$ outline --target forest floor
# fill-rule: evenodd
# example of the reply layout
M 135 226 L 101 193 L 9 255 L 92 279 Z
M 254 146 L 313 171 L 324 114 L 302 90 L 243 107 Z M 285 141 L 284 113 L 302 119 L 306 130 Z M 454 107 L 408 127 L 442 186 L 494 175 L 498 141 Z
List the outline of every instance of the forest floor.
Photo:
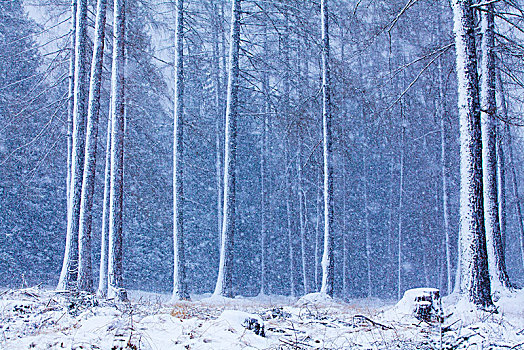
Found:
M 444 322 L 422 322 L 411 316 L 404 303 L 393 305 L 377 300 L 364 299 L 347 302 L 323 298 L 315 293 L 299 299 L 268 296 L 235 299 L 194 297 L 194 302 L 169 303 L 169 296 L 142 292 L 131 292 L 129 303 L 117 303 L 98 299 L 85 294 L 65 294 L 35 287 L 25 289 L 0 291 L 0 349 L 10 350 L 25 349 L 141 349 L 145 350 L 192 349 L 446 349 L 524 349 L 524 291 L 515 292 L 498 298 L 496 312 L 479 312 L 448 298 L 443 301 Z M 257 325 L 264 325 L 263 335 Z

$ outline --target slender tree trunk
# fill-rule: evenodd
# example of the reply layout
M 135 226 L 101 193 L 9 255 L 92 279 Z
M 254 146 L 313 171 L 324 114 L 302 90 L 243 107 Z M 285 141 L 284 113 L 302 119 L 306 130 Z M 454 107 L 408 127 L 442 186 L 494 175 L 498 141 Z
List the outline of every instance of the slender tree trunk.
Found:
M 93 200 L 95 184 L 96 164 L 96 157 L 98 134 L 100 106 L 100 93 L 102 81 L 103 56 L 105 37 L 105 29 L 107 0 L 97 0 L 97 11 L 95 25 L 95 33 L 90 82 L 87 121 L 84 169 L 82 190 L 79 231 L 79 246 L 78 289 L 84 291 L 93 292 L 93 282 L 91 256 L 92 212 Z
M 99 274 L 99 283 L 97 293 L 97 295 L 103 298 L 107 297 L 108 281 L 108 246 L 109 224 L 109 213 L 110 179 L 111 175 L 110 171 L 111 161 L 111 134 L 112 118 L 110 110 L 108 117 L 106 139 L 106 152 L 105 159 L 104 182 L 103 204 L 101 238 L 101 250 Z
M 316 185 L 317 185 L 316 211 L 315 237 L 314 253 L 315 261 L 314 265 L 315 267 L 315 291 L 317 291 L 320 286 L 320 273 L 319 275 L 320 269 L 320 249 L 321 245 L 319 244 L 320 240 L 320 226 L 322 219 L 322 206 L 321 183 L 322 183 L 321 176 L 321 171 L 319 171 Z
M 506 213 L 507 212 L 506 195 L 506 175 L 505 154 L 504 147 L 505 141 L 503 135 L 503 127 L 502 122 L 499 121 L 497 127 L 497 140 L 496 144 L 497 164 L 497 177 L 499 213 L 500 223 L 500 228 L 502 244 L 502 249 L 505 255 L 506 249 L 507 216 Z
M 301 146 L 299 144 L 297 151 L 296 167 L 297 171 L 297 193 L 299 201 L 299 218 L 300 236 L 301 250 L 302 272 L 302 282 L 303 286 L 304 294 L 309 294 L 309 287 L 307 271 L 306 232 L 306 227 L 305 202 L 302 177 L 301 150 Z
M 219 44 L 219 39 L 221 27 L 221 18 L 219 18 L 219 9 L 217 5 L 217 0 L 212 0 L 213 4 L 212 22 L 213 30 L 213 63 L 215 90 L 215 99 L 216 117 L 215 126 L 216 130 L 215 145 L 216 160 L 215 164 L 216 176 L 217 206 L 217 230 L 220 243 L 222 223 L 222 196 L 223 186 L 222 181 L 223 177 L 222 168 L 223 147 L 221 142 L 224 119 L 224 114 L 222 102 L 222 82 L 220 60 L 221 54 Z
M 365 234 L 366 254 L 367 276 L 367 296 L 369 299 L 372 295 L 372 273 L 371 268 L 372 264 L 371 249 L 372 251 L 371 242 L 371 231 L 369 213 L 369 203 L 368 196 L 369 192 L 368 183 L 368 168 L 367 155 L 369 151 L 367 144 L 364 144 L 363 159 L 363 172 L 364 188 L 363 192 L 364 200 L 364 212 Z
M 322 279 L 321 293 L 332 297 L 334 290 L 333 236 L 332 231 L 334 218 L 333 213 L 334 206 L 333 199 L 333 171 L 332 164 L 331 115 L 330 56 L 329 29 L 328 22 L 329 14 L 327 4 L 327 0 L 321 0 L 322 38 L 322 84 L 323 106 L 323 155 L 324 177 L 324 249 L 322 261 L 323 274 Z
M 442 63 L 440 58 L 438 64 L 439 99 L 440 106 L 438 107 L 440 124 L 440 135 L 441 147 L 440 157 L 442 189 L 442 204 L 443 224 L 445 243 L 446 269 L 447 283 L 447 291 L 448 295 L 452 293 L 453 289 L 452 282 L 451 246 L 449 223 L 448 194 L 448 182 L 446 162 L 447 158 L 446 135 L 445 116 L 446 110 L 442 74 Z
M 261 260 L 261 286 L 259 294 L 264 296 L 266 292 L 267 276 L 267 253 L 266 249 L 267 231 L 267 193 L 268 189 L 266 183 L 267 177 L 266 179 L 268 152 L 269 114 L 270 113 L 269 96 L 270 91 L 269 82 L 269 78 L 267 73 L 267 69 L 264 69 L 262 79 L 264 99 L 264 106 L 262 122 L 262 134 L 260 158 L 261 184 L 261 227 L 260 238 Z M 264 26 L 264 42 L 263 49 L 266 57 L 268 52 L 267 43 L 267 26 Z
M 484 6 L 481 16 L 482 46 L 481 102 L 482 134 L 482 150 L 484 205 L 484 215 L 489 268 L 491 277 L 491 289 L 499 291 L 510 287 L 509 278 L 506 271 L 505 259 L 500 228 L 497 179 L 496 130 L 496 97 L 495 93 L 496 85 L 495 56 L 494 47 L 495 43 L 494 22 L 494 5 L 493 3 Z
M 71 163 L 70 207 L 68 211 L 66 245 L 65 254 L 58 286 L 57 289 L 75 289 L 78 275 L 78 240 L 81 197 L 84 162 L 85 128 L 85 122 L 87 111 L 88 84 L 87 59 L 87 0 L 78 0 L 76 15 L 75 64 L 73 123 Z
M 515 202 L 518 220 L 519 234 L 519 238 L 522 263 L 524 267 L 524 218 L 520 200 L 520 198 L 515 160 L 511 132 L 509 124 L 504 124 L 504 138 L 506 141 L 508 149 L 508 158 L 509 168 L 511 172 L 513 194 L 515 198 Z M 508 120 L 507 103 L 505 97 L 505 92 L 500 73 L 497 74 L 497 79 L 502 112 L 503 120 Z
M 70 205 L 70 195 L 72 175 L 71 176 L 72 160 L 72 146 L 73 128 L 74 96 L 75 62 L 76 40 L 76 22 L 77 0 L 71 0 L 71 37 L 72 43 L 70 48 L 71 50 L 69 61 L 69 70 L 68 93 L 67 123 L 67 170 L 66 185 L 67 207 L 67 218 L 69 217 Z
M 235 230 L 235 208 L 236 192 L 235 188 L 236 178 L 235 174 L 236 168 L 238 99 L 239 79 L 240 22 L 241 4 L 241 0 L 232 0 L 231 34 L 229 58 L 229 74 L 227 91 L 226 114 L 224 173 L 224 194 L 223 215 L 222 234 L 220 254 L 219 271 L 214 294 L 229 297 L 233 296 L 232 282 L 233 260 L 233 242 Z
M 461 267 L 461 292 L 467 295 L 467 299 L 474 304 L 483 307 L 492 307 L 491 292 L 488 267 L 484 221 L 482 165 L 482 141 L 477 69 L 474 15 L 471 0 L 453 0 L 455 43 L 457 55 L 457 71 L 459 98 L 458 103 L 460 120 L 461 168 L 460 209 L 460 245 L 462 262 Z
M 289 272 L 290 280 L 290 295 L 295 298 L 296 294 L 296 283 L 294 271 L 295 267 L 294 262 L 294 249 L 293 244 L 294 240 L 292 220 L 291 198 L 292 194 L 292 188 L 290 171 L 286 171 L 286 211 L 287 223 L 288 245 Z M 287 154 L 289 154 L 290 142 L 288 141 L 287 149 L 288 148 Z M 290 164 L 288 156 L 286 164 Z
M 173 231 L 174 257 L 174 274 L 172 300 L 189 300 L 189 294 L 187 288 L 185 263 L 184 234 L 184 188 L 183 184 L 184 166 L 184 41 L 184 0 L 177 0 L 176 3 L 175 64 L 175 94 L 174 137 L 174 167 L 173 188 L 174 192 L 173 203 L 174 222 Z
M 400 167 L 399 193 L 398 212 L 398 228 L 397 226 L 398 240 L 397 255 L 398 259 L 397 266 L 398 267 L 397 274 L 397 298 L 400 300 L 402 296 L 402 267 L 403 227 L 403 205 L 404 177 L 404 168 L 405 146 L 405 129 L 403 113 L 403 107 L 401 104 L 401 113 L 402 117 L 401 126 L 401 144 L 399 165 Z
M 350 255 L 349 252 L 349 239 L 347 229 L 347 178 L 346 169 L 344 168 L 343 178 L 344 186 L 343 188 L 344 190 L 342 197 L 342 221 L 343 219 L 342 228 L 343 228 L 342 235 L 343 244 L 342 251 L 343 251 L 342 266 L 343 270 L 342 283 L 343 298 L 347 299 L 349 295 L 349 272 L 348 259 Z
M 109 233 L 108 264 L 108 297 L 123 300 L 127 300 L 127 294 L 124 288 L 123 281 L 123 208 L 124 132 L 124 69 L 125 61 L 124 57 L 125 27 L 125 0 L 114 0 L 113 29 L 113 51 L 112 72 L 111 93 L 112 97 L 111 104 L 112 124 L 111 147 L 111 171 L 110 194 Z

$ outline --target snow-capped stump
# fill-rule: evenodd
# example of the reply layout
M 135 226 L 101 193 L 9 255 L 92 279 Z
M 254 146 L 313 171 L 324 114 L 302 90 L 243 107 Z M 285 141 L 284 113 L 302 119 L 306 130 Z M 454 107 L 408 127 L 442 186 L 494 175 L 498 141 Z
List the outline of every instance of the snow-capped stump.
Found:
M 442 308 L 441 304 L 440 291 L 435 288 L 414 288 L 406 291 L 402 299 L 396 304 L 396 311 L 401 314 L 411 315 L 419 320 L 428 322 L 435 321 L 440 322 L 442 317 Z

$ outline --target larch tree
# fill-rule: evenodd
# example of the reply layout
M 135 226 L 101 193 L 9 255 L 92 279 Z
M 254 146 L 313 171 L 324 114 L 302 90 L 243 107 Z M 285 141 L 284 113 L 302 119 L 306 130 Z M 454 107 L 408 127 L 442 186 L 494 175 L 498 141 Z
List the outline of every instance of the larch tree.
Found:
M 111 152 L 111 132 L 112 124 L 111 111 L 108 116 L 106 132 L 105 166 L 104 171 L 104 186 L 103 195 L 102 214 L 101 237 L 101 247 L 99 267 L 99 280 L 97 294 L 100 297 L 107 297 L 108 281 L 108 246 L 109 224 L 110 188 Z
M 95 186 L 96 162 L 96 156 L 100 108 L 100 94 L 102 82 L 103 58 L 107 0 L 98 0 L 95 24 L 95 32 L 93 54 L 91 69 L 86 132 L 85 151 L 84 172 L 83 176 L 79 231 L 79 254 L 78 277 L 78 286 L 79 290 L 93 292 L 93 284 L 91 254 L 92 216 L 93 199 Z
M 333 248 L 333 233 L 332 233 L 334 218 L 333 181 L 332 148 L 332 137 L 331 126 L 332 122 L 331 109 L 331 92 L 330 69 L 329 16 L 327 0 L 321 0 L 322 64 L 322 119 L 323 141 L 323 158 L 324 180 L 324 248 L 322 260 L 322 281 L 320 293 L 325 294 L 332 297 L 334 290 L 334 271 Z
M 174 149 L 173 154 L 174 158 L 173 183 L 173 211 L 174 215 L 173 222 L 174 264 L 173 291 L 172 300 L 189 300 L 189 294 L 187 290 L 185 264 L 184 235 L 184 185 L 183 187 L 184 161 L 184 0 L 176 0 L 176 7 L 175 58 L 175 82 Z
M 478 82 L 475 34 L 474 11 L 471 0 L 453 0 L 457 76 L 458 82 L 458 104 L 460 127 L 460 229 L 459 229 L 461 257 L 460 292 L 465 295 L 468 301 L 480 307 L 492 307 L 491 292 L 488 267 L 484 221 L 482 167 L 482 142 Z
M 497 291 L 510 287 L 510 283 L 506 268 L 500 225 L 498 196 L 497 165 L 497 156 L 496 152 L 497 146 L 496 92 L 495 41 L 494 4 L 490 3 L 482 7 L 481 16 L 481 32 L 482 36 L 481 47 L 482 56 L 481 65 L 481 91 L 482 149 L 483 181 L 484 211 L 484 216 L 489 267 L 491 279 L 491 289 Z
M 236 214 L 235 216 L 236 194 L 236 177 L 237 129 L 237 123 L 239 103 L 239 77 L 240 73 L 239 66 L 240 40 L 241 0 L 233 0 L 232 3 L 229 57 L 225 125 L 224 178 L 223 184 L 224 188 L 223 195 L 224 198 L 222 220 L 223 218 L 220 247 L 219 269 L 214 294 L 226 297 L 233 297 L 232 281 L 233 263 L 233 249 Z
M 112 117 L 111 138 L 111 162 L 109 214 L 108 263 L 108 298 L 115 298 L 119 300 L 127 300 L 127 294 L 123 285 L 123 204 L 124 152 L 124 114 L 125 110 L 124 99 L 124 68 L 125 62 L 124 58 L 125 46 L 125 0 L 114 0 L 113 7 L 113 46 L 111 92 L 111 113 Z
M 89 85 L 87 51 L 87 0 L 78 0 L 76 12 L 75 49 L 74 81 L 73 124 L 71 159 L 71 181 L 69 191 L 69 198 L 67 223 L 66 244 L 62 268 L 57 289 L 64 290 L 77 289 L 78 263 L 78 241 L 81 197 L 84 162 L 85 132 L 85 126 L 87 110 L 88 84 Z

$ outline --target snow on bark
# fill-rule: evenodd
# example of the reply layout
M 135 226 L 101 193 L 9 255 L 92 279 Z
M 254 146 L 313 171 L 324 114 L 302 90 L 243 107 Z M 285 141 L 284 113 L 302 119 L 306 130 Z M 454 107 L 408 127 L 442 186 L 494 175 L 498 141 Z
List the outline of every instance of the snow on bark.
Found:
M 62 268 L 57 289 L 76 289 L 76 285 L 78 273 L 78 243 L 80 208 L 84 159 L 85 131 L 85 122 L 87 110 L 88 83 L 87 60 L 87 0 L 78 0 L 76 15 L 74 85 L 73 124 L 71 159 L 71 173 L 70 196 L 67 224 L 66 245 Z
M 67 121 L 67 166 L 66 185 L 67 207 L 67 217 L 69 217 L 70 203 L 71 176 L 72 158 L 72 145 L 73 123 L 74 99 L 74 87 L 75 65 L 76 35 L 76 22 L 77 0 L 71 0 L 71 39 L 72 41 L 69 62 L 68 91 Z
M 495 40 L 494 6 L 492 3 L 484 6 L 481 12 L 481 31 L 482 35 L 481 48 L 482 56 L 481 73 L 481 93 L 482 145 L 483 183 L 484 207 L 484 216 L 489 270 L 491 278 L 491 289 L 497 291 L 510 287 L 509 278 L 506 271 L 505 261 L 500 228 L 497 180 L 497 164 L 496 145 L 497 141 L 496 130 L 496 98 L 495 91 L 496 87 L 495 54 L 494 50 Z
M 88 106 L 85 151 L 84 171 L 83 178 L 80 216 L 79 231 L 79 254 L 78 277 L 78 289 L 84 291 L 93 292 L 93 282 L 91 256 L 92 212 L 95 182 L 96 166 L 96 155 L 98 135 L 100 104 L 100 93 L 102 81 L 103 58 L 107 0 L 98 0 L 95 24 L 95 33 L 90 82 Z
M 102 215 L 101 240 L 101 249 L 99 269 L 99 283 L 97 293 L 98 296 L 103 297 L 107 297 L 108 279 L 108 268 L 107 270 L 108 262 L 108 245 L 109 223 L 110 176 L 111 176 L 110 170 L 111 148 L 111 132 L 112 122 L 111 111 L 108 117 L 106 139 L 106 146 L 104 178 L 103 206 Z
M 333 297 L 334 279 L 333 240 L 332 230 L 334 218 L 333 217 L 334 206 L 333 197 L 333 179 L 332 156 L 331 123 L 331 102 L 330 61 L 330 52 L 329 33 L 328 18 L 329 16 L 327 4 L 327 0 L 321 0 L 322 49 L 322 86 L 323 108 L 323 156 L 324 178 L 324 248 L 322 262 L 322 268 L 323 272 L 322 277 L 321 293 Z
M 215 288 L 214 295 L 229 297 L 233 297 L 232 282 L 233 258 L 233 242 L 235 230 L 235 210 L 236 192 L 235 188 L 236 178 L 237 125 L 238 107 L 239 71 L 240 27 L 240 22 L 241 0 L 232 0 L 231 35 L 229 57 L 229 71 L 226 106 L 225 129 L 224 186 L 224 190 L 223 219 L 218 278 Z
M 297 179 L 297 193 L 299 205 L 299 219 L 300 235 L 301 251 L 302 273 L 302 281 L 304 293 L 306 296 L 309 292 L 309 287 L 307 271 L 306 233 L 305 196 L 303 186 L 302 174 L 301 153 L 301 147 L 299 144 L 297 151 L 296 163 Z
M 113 55 L 112 62 L 111 103 L 112 124 L 111 139 L 111 165 L 109 231 L 108 264 L 108 298 L 116 298 L 120 300 L 127 300 L 127 295 L 123 285 L 123 252 L 122 248 L 123 234 L 122 230 L 123 224 L 122 218 L 123 214 L 123 189 L 124 133 L 124 53 L 125 19 L 125 0 L 114 0 L 113 7 Z
M 460 196 L 460 230 L 459 228 L 461 262 L 460 291 L 465 294 L 470 302 L 482 307 L 488 307 L 492 305 L 483 215 L 482 146 L 476 53 L 474 15 L 471 0 L 453 0 L 456 59 L 459 98 L 458 103 L 460 126 L 460 173 L 461 177 Z
M 184 236 L 184 196 L 183 177 L 184 171 L 183 167 L 184 157 L 184 46 L 183 42 L 184 38 L 184 0 L 176 0 L 176 6 L 177 12 L 176 16 L 175 51 L 175 94 L 174 137 L 174 164 L 173 179 L 174 199 L 173 203 L 174 223 L 173 231 L 174 247 L 174 266 L 173 289 L 172 300 L 189 300 L 189 295 L 187 289 L 185 263 Z

